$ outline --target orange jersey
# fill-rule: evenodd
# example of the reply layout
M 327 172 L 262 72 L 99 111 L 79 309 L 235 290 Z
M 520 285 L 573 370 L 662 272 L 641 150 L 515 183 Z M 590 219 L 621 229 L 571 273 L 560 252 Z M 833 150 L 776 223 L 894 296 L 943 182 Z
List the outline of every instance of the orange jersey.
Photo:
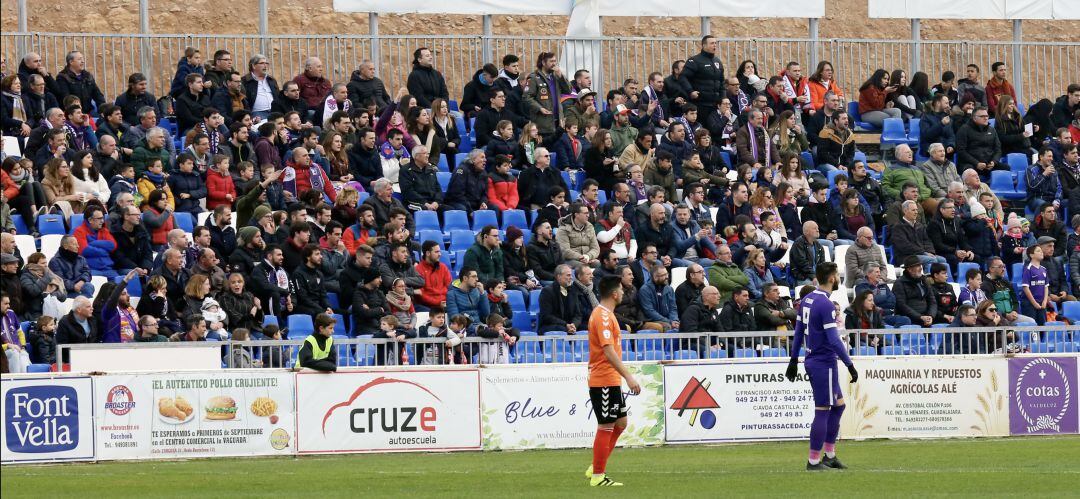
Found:
M 617 356 L 621 359 L 622 353 L 620 339 L 620 327 L 613 312 L 601 306 L 596 306 L 592 312 L 588 323 L 590 356 L 589 363 L 589 387 L 622 386 L 622 377 L 607 359 L 602 348 L 606 345 L 612 345 Z

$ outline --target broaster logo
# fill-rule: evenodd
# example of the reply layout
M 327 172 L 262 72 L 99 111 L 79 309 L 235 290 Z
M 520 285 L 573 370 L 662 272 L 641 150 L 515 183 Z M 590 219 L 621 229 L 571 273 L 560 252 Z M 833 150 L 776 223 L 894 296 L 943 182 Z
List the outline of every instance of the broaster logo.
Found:
M 131 390 L 127 387 L 123 385 L 118 385 L 111 388 L 107 395 L 107 399 L 104 408 L 118 416 L 122 416 L 130 412 L 136 405 Z
M 430 406 L 421 407 L 413 406 L 388 407 L 382 406 L 365 406 L 364 401 L 360 400 L 359 407 L 352 408 L 349 414 L 350 430 L 355 433 L 374 433 L 381 432 L 390 433 L 435 432 L 438 415 L 436 409 Z M 401 384 L 401 388 L 416 388 L 427 394 L 437 402 L 442 404 L 442 400 L 427 388 L 415 382 L 387 377 L 378 377 L 356 389 L 347 400 L 331 406 L 324 415 L 322 422 L 322 432 L 325 437 L 327 423 L 332 414 L 339 409 L 353 406 L 362 395 L 370 389 L 387 385 Z

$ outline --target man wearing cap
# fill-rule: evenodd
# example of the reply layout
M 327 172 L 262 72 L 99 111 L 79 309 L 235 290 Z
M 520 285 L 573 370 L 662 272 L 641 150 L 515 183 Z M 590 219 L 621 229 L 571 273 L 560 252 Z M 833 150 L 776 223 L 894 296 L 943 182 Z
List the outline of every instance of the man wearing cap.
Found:
M 581 134 L 590 124 L 599 126 L 600 122 L 600 116 L 595 107 L 595 99 L 596 93 L 587 87 L 578 92 L 575 104 L 565 107 L 565 125 L 576 124 Z
M 897 280 L 893 287 L 893 291 L 896 296 L 896 314 L 908 317 L 913 324 L 928 327 L 932 326 L 934 317 L 937 316 L 937 305 L 923 275 L 923 263 L 916 255 L 909 255 L 903 260 L 904 272 Z
M 1055 309 L 1060 313 L 1062 310 L 1060 304 L 1067 301 L 1076 301 L 1075 297 L 1068 294 L 1069 287 L 1065 275 L 1063 264 L 1056 258 L 1051 258 L 1048 256 L 1054 254 L 1057 241 L 1055 238 L 1043 235 L 1037 238 L 1037 244 L 1041 247 L 1043 252 L 1047 257 L 1043 260 L 1042 264 L 1046 271 L 1050 302 L 1056 304 Z
M 615 157 L 620 157 L 623 151 L 635 141 L 639 134 L 639 130 L 631 124 L 631 110 L 623 104 L 618 104 L 615 109 L 613 124 L 609 132 L 612 140 L 612 151 Z

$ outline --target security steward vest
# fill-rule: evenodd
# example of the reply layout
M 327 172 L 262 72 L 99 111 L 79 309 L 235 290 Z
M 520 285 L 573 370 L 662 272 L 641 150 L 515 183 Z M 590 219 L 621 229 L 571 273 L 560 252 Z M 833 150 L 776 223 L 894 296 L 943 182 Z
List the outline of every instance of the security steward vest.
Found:
M 313 360 L 321 360 L 329 357 L 333 344 L 333 337 L 327 338 L 324 349 L 320 349 L 314 333 L 305 339 L 305 342 L 311 347 Z

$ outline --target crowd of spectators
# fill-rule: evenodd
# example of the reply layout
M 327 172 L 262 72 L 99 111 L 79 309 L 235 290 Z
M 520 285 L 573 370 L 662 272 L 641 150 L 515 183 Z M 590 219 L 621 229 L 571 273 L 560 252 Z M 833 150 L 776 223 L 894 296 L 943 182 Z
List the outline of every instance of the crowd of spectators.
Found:
M 391 95 L 367 60 L 344 83 L 329 80 L 318 57 L 307 58 L 302 73 L 280 83 L 269 72 L 268 56 L 255 54 L 239 69 L 231 52 L 218 49 L 205 63 L 199 49 L 186 49 L 166 97 L 153 96 L 142 73 L 130 74 L 127 91 L 107 100 L 77 50 L 68 54 L 63 69 L 53 77 L 38 54 L 25 54 L 16 73 L 2 75 L 2 130 L 18 142 L 20 154 L 3 158 L 3 340 L 14 362 L 27 350 L 46 363 L 55 343 L 228 339 L 278 339 L 289 315 L 311 315 L 318 337 L 348 317 L 348 334 L 384 338 L 445 337 L 446 344 L 412 360 L 438 362 L 502 358 L 523 332 L 579 334 L 597 300 L 595 284 L 602 275 L 619 275 L 627 292 L 615 313 L 628 331 L 712 332 L 790 330 L 796 315 L 790 290 L 812 283 L 816 266 L 834 260 L 844 269 L 844 293 L 855 293 L 844 320 L 848 328 L 955 323 L 959 305 L 996 309 L 995 324 L 1061 318 L 1061 305 L 1080 292 L 1080 84 L 1069 83 L 1065 95 L 1023 109 L 1000 61 L 985 82 L 974 64 L 960 81 L 948 70 L 932 88 L 927 74 L 878 69 L 855 91 L 860 116 L 851 116 L 833 64 L 823 60 L 810 72 L 797 62 L 766 69 L 747 59 L 730 75 L 717 54 L 717 38 L 705 36 L 696 55 L 672 63 L 670 75 L 654 72 L 598 95 L 587 70 L 564 73 L 554 53 L 541 53 L 532 68 L 513 53 L 478 69 L 463 90 L 459 110 L 429 48 L 416 49 L 408 84 Z M 922 121 L 917 145 L 897 145 L 892 158 L 868 163 L 856 140 L 855 119 L 877 125 L 890 118 Z M 66 227 L 58 248 L 23 255 L 15 243 L 14 213 L 20 215 L 29 236 L 41 236 L 40 219 L 59 218 Z M 1023 157 L 1022 196 L 1002 199 L 990 177 L 1010 167 L 1009 153 Z M 540 301 L 535 318 L 522 319 L 509 298 L 518 295 Z M 459 340 L 477 334 L 504 348 L 470 351 Z M 327 359 L 325 337 L 306 346 L 309 363 Z M 19 333 L 18 320 L 38 321 L 30 336 Z M 379 362 L 403 362 L 380 349 Z M 136 307 L 128 289 L 142 289 Z M 71 311 L 58 317 L 58 301 Z

